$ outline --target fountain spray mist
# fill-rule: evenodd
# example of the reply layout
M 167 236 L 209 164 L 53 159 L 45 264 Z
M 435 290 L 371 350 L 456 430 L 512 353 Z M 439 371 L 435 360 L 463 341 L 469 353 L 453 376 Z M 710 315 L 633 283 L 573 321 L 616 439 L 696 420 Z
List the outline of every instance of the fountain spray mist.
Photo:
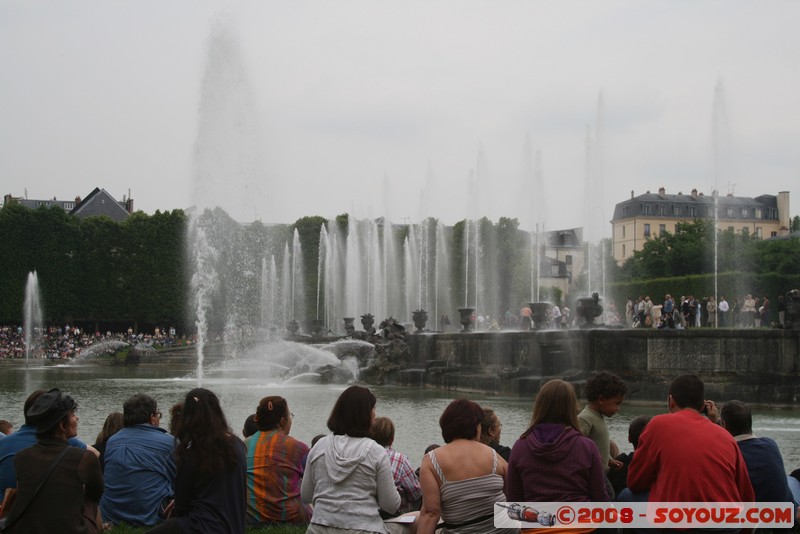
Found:
M 221 13 L 213 23 L 207 47 L 207 58 L 201 86 L 198 114 L 198 129 L 193 151 L 193 207 L 187 229 L 188 264 L 192 272 L 192 308 L 197 337 L 198 383 L 202 382 L 202 368 L 208 331 L 212 324 L 219 328 L 220 318 L 237 318 L 246 316 L 240 308 L 246 304 L 237 294 L 227 303 L 227 294 L 221 299 L 216 298 L 220 277 L 234 278 L 224 256 L 220 259 L 220 249 L 229 245 L 219 225 L 212 220 L 219 215 L 215 208 L 219 207 L 235 218 L 251 217 L 254 209 L 262 204 L 267 196 L 261 192 L 260 165 L 256 151 L 259 141 L 253 117 L 251 98 L 237 35 L 229 16 Z M 252 326 L 235 322 L 230 325 L 234 329 Z
M 43 314 L 41 303 L 37 271 L 29 272 L 26 283 L 25 290 L 23 310 L 23 324 L 25 348 L 26 365 L 28 364 L 31 354 L 37 353 L 41 345 L 43 321 Z

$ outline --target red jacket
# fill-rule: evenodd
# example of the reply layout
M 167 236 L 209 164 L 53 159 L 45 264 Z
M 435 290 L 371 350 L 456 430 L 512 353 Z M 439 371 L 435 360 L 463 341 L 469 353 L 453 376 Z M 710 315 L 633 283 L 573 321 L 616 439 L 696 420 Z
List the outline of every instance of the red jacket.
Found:
M 628 487 L 635 492 L 650 490 L 649 501 L 674 502 L 754 502 L 754 493 L 746 466 L 737 443 L 727 431 L 692 409 L 684 409 L 677 412 L 656 416 L 648 423 L 639 439 L 638 445 L 628 471 Z

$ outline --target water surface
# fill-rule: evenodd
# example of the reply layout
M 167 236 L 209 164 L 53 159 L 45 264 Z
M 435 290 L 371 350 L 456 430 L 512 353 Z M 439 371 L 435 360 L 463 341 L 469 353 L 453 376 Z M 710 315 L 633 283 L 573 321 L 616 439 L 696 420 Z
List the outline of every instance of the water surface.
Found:
M 23 423 L 22 407 L 27 394 L 38 388 L 59 387 L 79 402 L 79 438 L 92 444 L 107 415 L 113 411 L 121 411 L 123 400 L 136 393 L 145 393 L 154 397 L 164 415 L 162 426 L 167 427 L 169 406 L 182 400 L 186 392 L 197 385 L 194 369 L 179 365 L 115 367 L 88 364 L 55 366 L 31 365 L 28 369 L 20 365 L 4 365 L 0 377 L 0 417 L 13 422 L 17 428 Z M 220 398 L 230 425 L 235 432 L 240 433 L 245 417 L 254 412 L 260 398 L 269 395 L 281 395 L 288 399 L 290 409 L 295 415 L 291 434 L 308 444 L 315 435 L 327 432 L 326 421 L 334 402 L 347 385 L 321 385 L 308 382 L 316 379 L 314 375 L 296 377 L 288 381 L 271 377 L 268 363 L 249 365 L 246 369 L 225 367 L 206 370 L 202 385 L 215 392 Z M 527 399 L 418 388 L 372 387 L 377 399 L 377 415 L 391 417 L 396 427 L 395 447 L 409 456 L 413 465 L 418 466 L 426 445 L 442 442 L 438 419 L 445 407 L 453 398 L 466 397 L 496 410 L 503 424 L 501 443 L 511 446 L 530 421 L 532 401 Z M 776 440 L 782 452 L 787 472 L 800 467 L 800 413 L 796 410 L 764 410 L 754 412 L 754 430 L 756 435 L 770 437 Z M 627 426 L 636 415 L 662 413 L 667 409 L 623 403 L 620 413 L 608 420 L 611 435 L 624 453 L 633 450 L 627 440 Z

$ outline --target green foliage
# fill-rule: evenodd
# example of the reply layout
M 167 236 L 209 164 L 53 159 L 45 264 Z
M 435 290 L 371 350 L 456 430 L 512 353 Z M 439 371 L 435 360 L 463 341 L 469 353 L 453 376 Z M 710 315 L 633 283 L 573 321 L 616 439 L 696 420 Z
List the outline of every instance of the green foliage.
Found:
M 88 323 L 111 322 L 126 323 L 137 320 L 154 323 L 172 324 L 183 317 L 183 296 L 187 291 L 184 269 L 184 213 L 178 210 L 148 216 L 140 212 L 134 214 L 121 224 L 104 217 L 93 217 L 82 220 L 67 215 L 62 209 L 55 207 L 31 210 L 12 203 L 0 210 L 0 230 L 9 249 L 13 251 L 0 266 L 0 293 L 8 297 L 0 300 L 0 323 L 21 323 L 24 289 L 28 272 L 37 271 L 47 323 L 64 321 Z
M 713 225 L 706 221 L 699 220 L 691 223 L 679 223 L 676 234 L 667 233 L 646 242 L 641 251 L 637 251 L 619 270 L 622 279 L 645 279 L 714 273 L 714 242 Z M 725 230 L 718 233 L 717 256 L 718 271 L 791 274 L 800 272 L 800 246 L 797 239 L 759 240 L 754 236 Z
M 792 220 L 790 230 L 792 232 L 800 231 L 800 215 L 796 215 Z
M 294 225 L 298 232 L 299 238 L 302 245 L 305 287 L 307 288 L 305 295 L 306 299 L 305 308 L 308 310 L 316 310 L 316 290 L 318 282 L 318 272 L 320 233 L 321 227 L 327 223 L 326 218 L 319 216 L 308 216 L 297 220 Z

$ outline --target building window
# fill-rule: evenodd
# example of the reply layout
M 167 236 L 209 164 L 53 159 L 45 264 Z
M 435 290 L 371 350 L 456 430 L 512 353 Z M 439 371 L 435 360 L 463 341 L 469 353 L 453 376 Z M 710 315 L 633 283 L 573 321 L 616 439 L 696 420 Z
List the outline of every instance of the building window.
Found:
M 623 225 L 621 229 L 622 229 L 622 238 L 625 238 L 626 236 L 626 227 Z
M 568 265 L 572 265 L 572 259 L 573 261 L 572 255 L 566 255 L 565 258 L 565 264 Z
M 679 225 L 677 224 L 675 224 L 674 229 L 675 234 L 677 234 L 679 230 Z
M 660 236 L 664 236 L 666 233 L 666 225 L 664 224 L 660 224 L 659 227 L 659 234 Z
M 622 246 L 622 256 L 623 258 L 626 257 L 626 246 L 624 243 Z
M 732 207 L 728 207 L 727 209 L 726 207 L 726 212 L 727 218 L 733 218 L 734 216 L 734 210 Z
M 735 228 L 733 226 L 729 226 L 728 229 L 729 232 L 733 233 L 735 232 Z
M 707 211 L 707 213 L 708 217 L 713 218 L 715 218 L 715 210 L 714 206 L 708 206 Z
M 755 230 L 757 238 L 760 239 L 762 239 L 762 229 L 761 227 L 757 227 Z
M 666 206 L 662 205 L 659 205 L 658 208 L 658 215 L 661 216 L 665 216 L 666 214 Z
M 682 216 L 683 214 L 682 206 L 678 205 L 673 205 L 673 215 L 676 216 Z
M 777 237 L 777 233 L 776 231 L 772 231 L 771 233 L 771 237 Z
M 749 209 L 747 208 L 742 208 L 741 211 L 742 218 L 749 218 Z
M 689 214 L 689 216 L 694 218 L 695 217 L 697 216 L 696 212 L 696 208 L 695 206 L 691 206 L 688 208 Z
M 74 208 L 74 203 L 68 202 L 64 204 L 64 209 L 66 210 L 70 210 Z
M 742 235 L 744 235 L 746 236 L 750 234 L 749 229 L 749 227 L 743 227 L 742 230 Z
M 769 208 L 768 211 L 768 218 L 771 219 L 777 219 L 777 210 L 773 208 Z
M 644 237 L 650 237 L 650 224 L 644 224 Z
M 642 207 L 642 214 L 647 216 L 651 215 L 651 206 L 648 204 L 643 204 Z
M 623 206 L 622 213 L 623 217 L 627 217 L 628 215 L 628 206 Z
M 756 215 L 754 215 L 756 219 L 762 219 L 763 212 L 762 209 L 758 208 L 755 208 L 754 213 Z

